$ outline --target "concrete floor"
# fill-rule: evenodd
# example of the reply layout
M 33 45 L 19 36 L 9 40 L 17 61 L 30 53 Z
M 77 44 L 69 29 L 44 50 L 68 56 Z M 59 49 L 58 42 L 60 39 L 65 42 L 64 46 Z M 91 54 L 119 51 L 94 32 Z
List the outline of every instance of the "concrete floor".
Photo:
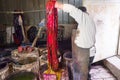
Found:
M 91 65 L 91 69 L 90 69 L 90 72 L 89 72 L 91 76 L 91 80 L 117 80 L 111 73 L 110 71 L 104 67 L 102 64 L 98 64 L 96 65 L 96 64 L 95 65 L 94 64 L 93 65 Z M 68 50 L 70 50 L 71 51 L 71 44 L 68 45 L 68 43 L 71 43 L 70 41 L 65 41 L 60 43 L 59 47 L 60 51 L 62 54 Z M 65 44 L 67 44 L 66 46 Z M 64 44 L 64 45 L 63 44 Z M 6 46 L 5 46 L 6 47 Z M 9 46 L 8 46 L 9 47 Z M 16 46 L 15 46 L 16 47 Z M 3 47 L 4 48 L 4 47 Z M 1 50 L 0 51 L 1 51 Z
M 110 71 L 101 65 L 92 65 L 89 73 L 90 73 L 91 77 L 91 80 L 117 80 L 111 73 Z

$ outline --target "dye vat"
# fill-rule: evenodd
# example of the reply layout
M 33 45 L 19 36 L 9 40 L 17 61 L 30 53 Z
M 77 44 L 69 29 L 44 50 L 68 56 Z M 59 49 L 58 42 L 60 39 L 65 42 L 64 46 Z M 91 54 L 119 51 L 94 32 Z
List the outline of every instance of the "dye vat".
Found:
M 9 71 L 9 67 L 7 63 L 3 62 L 1 62 L 0 65 L 0 80 L 4 80 L 6 77 L 7 75 L 8 77 Z
M 32 72 L 22 71 L 17 71 L 19 72 L 15 72 L 5 78 L 5 80 L 37 80 L 37 76 Z
M 39 53 L 38 48 L 33 48 L 35 49 L 31 52 L 25 52 L 27 51 L 20 53 L 19 54 L 18 49 L 16 49 L 12 51 L 11 50 L 11 55 L 12 59 L 17 60 L 23 59 L 27 57 L 39 57 Z
M 8 57 L 12 55 L 11 54 L 9 51 L 1 51 L 0 54 L 0 58 L 4 57 Z
M 40 66 L 42 66 L 48 63 L 47 60 L 47 55 L 48 51 L 46 47 L 41 47 L 43 48 L 39 48 L 40 54 L 39 61 L 40 59 Z M 57 51 L 57 55 L 58 55 L 59 62 L 61 62 L 61 55 L 59 51 Z
M 0 62 L 4 61 L 9 62 L 10 62 L 11 56 L 11 52 L 9 51 L 0 51 Z
M 30 71 L 36 73 L 40 72 L 39 71 L 39 58 L 33 57 L 29 57 L 22 59 L 13 63 L 13 71 L 19 71 L 23 70 Z

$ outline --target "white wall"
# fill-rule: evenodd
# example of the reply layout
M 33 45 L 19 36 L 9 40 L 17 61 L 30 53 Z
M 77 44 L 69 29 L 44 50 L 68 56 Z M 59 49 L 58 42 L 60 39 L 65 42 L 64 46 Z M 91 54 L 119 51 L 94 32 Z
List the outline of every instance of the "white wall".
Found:
M 13 38 L 14 28 L 13 26 L 7 26 L 6 31 L 7 35 L 6 33 L 6 38 L 7 42 L 6 40 L 7 43 L 12 43 L 13 42 Z
M 87 7 L 88 11 L 88 12 L 93 18 L 94 19 L 97 31 L 96 36 L 96 41 L 95 45 L 96 47 L 96 52 L 94 62 L 101 60 L 106 58 L 117 54 L 117 48 L 118 40 L 119 26 L 120 22 L 119 24 L 120 10 L 120 0 L 84 0 L 83 4 Z

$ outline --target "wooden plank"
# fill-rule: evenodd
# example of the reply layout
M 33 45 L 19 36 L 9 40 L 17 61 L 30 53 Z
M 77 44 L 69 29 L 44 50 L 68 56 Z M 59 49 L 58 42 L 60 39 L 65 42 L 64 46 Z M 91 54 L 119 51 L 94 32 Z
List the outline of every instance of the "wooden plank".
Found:
M 26 0 L 21 0 L 22 9 L 23 11 L 27 11 L 28 10 L 27 5 L 26 5 L 28 1 Z M 29 18 L 28 13 L 25 13 L 23 14 L 24 18 L 24 25 L 28 26 L 29 24 Z
M 82 5 L 83 3 L 83 1 L 81 0 L 79 0 L 79 4 Z
M 34 25 L 34 16 L 33 15 L 34 13 L 29 12 L 24 14 L 26 14 L 25 18 L 26 16 L 27 21 L 27 25 Z M 31 0 L 24 0 L 26 1 L 25 5 L 26 4 L 25 8 L 27 8 L 24 10 L 29 11 L 34 10 L 33 7 L 33 1 Z
M 46 18 L 46 5 L 48 1 L 49 0 L 45 0 L 45 20 Z
M 17 10 L 21 7 L 19 7 L 20 5 L 19 0 L 13 0 L 14 10 Z
M 69 18 L 69 22 L 67 23 L 71 23 L 70 24 L 74 22 L 74 20 L 69 14 L 68 20 Z M 69 0 L 69 4 L 75 5 L 75 0 Z
M 40 11 L 40 1 L 42 0 L 38 0 L 38 8 Z M 39 11 L 38 15 L 39 13 L 39 22 L 41 20 L 41 16 Z
M 34 12 L 34 25 L 38 25 L 38 24 L 40 21 L 39 13 L 41 12 Z M 39 6 L 39 2 L 38 1 L 40 0 L 33 0 L 34 11 L 35 10 L 40 10 Z
M 22 0 L 22 4 L 23 8 L 22 7 L 23 11 L 27 11 L 27 7 L 26 6 L 28 5 L 26 5 L 28 1 L 26 0 Z
M 6 14 L 8 19 L 7 20 L 7 26 L 9 26 L 10 27 L 8 33 L 7 31 L 7 36 L 9 34 L 9 38 L 7 37 L 7 41 L 9 39 L 10 43 L 12 43 L 13 39 L 12 32 L 13 34 L 13 27 L 12 29 L 13 23 L 13 14 Z M 6 6 L 10 8 L 7 8 L 7 11 L 14 11 L 16 7 L 17 9 L 18 7 L 16 6 L 19 6 L 15 4 L 17 0 L 8 0 L 8 6 Z M 7 27 L 7 29 L 8 29 L 8 28 Z
M 0 11 L 2 11 L 2 0 L 0 0 Z
M 27 13 L 29 14 L 30 25 L 34 25 L 35 22 L 34 21 L 35 17 L 34 19 L 34 12 Z M 29 5 L 28 12 L 30 10 L 34 10 L 33 3 L 33 1 L 31 0 L 32 1 L 29 0 L 29 1 L 28 5 L 29 3 L 28 7 Z
M 34 17 L 35 14 L 34 9 L 35 11 L 34 6 L 33 0 L 24 0 L 22 1 L 23 7 L 23 11 L 25 11 L 24 15 L 24 19 L 25 21 L 24 22 L 26 26 L 33 25 L 35 25 L 35 15 Z M 27 11 L 27 12 L 26 13 L 26 11 Z M 29 12 L 28 13 L 28 11 L 29 11 Z M 32 11 L 34 12 L 31 12 Z
M 15 7 L 16 7 L 15 4 L 14 0 L 8 0 L 9 2 L 9 9 L 10 11 L 14 11 Z
M 13 11 L 14 6 L 13 1 L 14 0 L 10 0 L 4 1 L 6 0 L 1 0 L 2 11 Z M 2 24 L 5 24 L 10 26 L 11 24 L 12 26 L 13 21 L 12 23 L 13 19 L 13 15 L 11 14 L 4 13 L 0 14 L 2 15 Z
M 78 7 L 82 5 L 81 0 L 75 0 L 75 6 Z
M 48 0 L 45 0 L 45 8 L 46 6 L 46 2 L 47 4 Z
M 17 2 L 15 4 L 17 5 L 15 5 L 17 10 L 22 10 L 22 6 L 24 2 L 22 0 L 18 0 L 14 2 Z
M 45 4 L 46 1 L 44 0 L 40 0 L 40 10 L 43 10 L 43 11 L 40 12 L 40 20 L 44 19 L 45 17 L 46 12 L 44 10 L 45 10 L 45 6 L 46 2 Z
M 32 22 L 33 20 L 33 25 L 35 25 L 35 19 L 36 21 L 35 17 L 35 13 L 37 13 L 33 11 L 37 9 L 35 9 L 36 5 L 35 7 L 36 3 L 35 0 L 32 0 L 32 8 L 33 12 L 31 12 L 33 17 Z
M 69 22 L 67 23 L 71 23 L 69 24 L 74 23 L 74 19 L 69 15 L 68 20 L 69 18 Z M 69 4 L 75 5 L 75 0 L 69 0 Z
M 14 11 L 14 6 L 15 8 L 14 4 L 14 0 L 8 0 L 8 11 Z M 7 18 L 8 22 L 7 21 L 8 25 L 12 26 L 13 24 L 13 14 L 7 14 L 7 16 L 8 20 Z
M 5 18 L 4 14 L 1 13 L 0 16 L 0 20 L 1 18 L 0 23 L 1 24 L 3 24 L 5 19 Z M 4 0 L 0 0 L 0 5 L 1 9 L 0 10 L 1 12 L 4 11 L 4 9 L 3 6 L 4 8 L 3 4 L 2 4 Z
M 62 15 L 63 19 L 63 23 L 66 24 L 69 22 L 68 17 L 68 13 L 63 12 L 63 17 Z M 63 2 L 64 4 L 70 2 L 67 0 L 63 0 Z
M 18 6 L 20 10 L 22 10 L 23 11 L 25 7 L 24 8 L 25 4 L 24 1 L 26 0 L 19 0 L 18 2 L 19 6 Z
M 44 9 L 45 7 L 45 0 L 40 0 L 40 5 L 39 3 L 40 9 Z
M 74 5 L 78 8 L 80 6 L 82 6 L 82 0 L 74 0 Z M 76 25 L 76 21 L 72 18 L 71 19 L 72 21 L 70 22 L 74 24 L 75 23 Z
M 62 10 L 58 10 L 58 23 L 61 24 L 63 23 L 63 11 Z M 63 3 L 63 0 L 59 0 L 57 1 Z
M 8 11 L 9 4 L 8 6 L 8 1 L 4 1 L 3 6 L 4 4 L 4 11 Z M 8 24 L 8 17 L 6 13 L 5 15 L 5 22 L 7 26 Z M 6 7 L 6 5 L 7 5 L 7 6 Z
M 75 0 L 69 0 L 69 4 L 75 5 L 73 4 L 75 4 Z
M 7 9 L 6 5 L 8 5 L 6 1 L 4 0 L 2 1 L 3 11 L 7 11 Z M 3 20 L 3 24 L 7 25 L 7 18 L 6 14 L 3 14 L 4 18 Z

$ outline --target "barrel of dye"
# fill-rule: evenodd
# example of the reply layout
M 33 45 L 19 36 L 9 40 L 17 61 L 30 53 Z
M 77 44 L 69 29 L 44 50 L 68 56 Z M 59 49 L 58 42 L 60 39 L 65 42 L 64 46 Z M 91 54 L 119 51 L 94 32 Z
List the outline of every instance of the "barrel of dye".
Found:
M 81 80 L 81 73 L 79 68 L 79 64 L 76 60 L 76 58 L 75 60 L 73 55 L 72 57 L 72 52 L 68 51 L 64 53 L 63 58 L 64 58 L 66 63 L 66 67 L 68 70 L 69 79 L 74 80 Z
M 0 51 L 0 62 L 4 62 L 2 61 L 6 62 L 10 62 L 11 56 L 11 52 L 9 51 Z
M 8 77 L 9 71 L 9 67 L 7 63 L 3 62 L 1 62 L 0 65 L 0 80 L 4 80 L 7 75 Z
M 65 52 L 63 55 L 63 59 L 64 57 L 65 61 L 70 62 L 72 62 L 72 52 L 70 51 Z
M 4 50 L 2 51 L 0 51 L 0 80 L 4 80 L 4 79 L 8 74 L 9 76 L 9 65 L 8 65 L 11 61 L 11 55 L 10 51 Z
M 0 54 L 0 58 L 5 57 L 10 57 L 11 55 L 12 54 L 8 51 L 1 51 Z
M 39 71 L 39 58 L 35 57 L 28 57 L 17 61 L 13 63 L 13 70 L 15 71 L 19 71 L 23 70 L 30 71 L 36 73 L 40 72 Z
M 66 70 L 69 72 L 67 74 L 69 75 L 65 75 L 65 79 L 66 78 L 73 80 L 80 80 L 78 79 L 73 79 L 73 77 L 72 72 L 73 72 L 71 68 L 71 66 L 73 62 L 72 56 L 72 52 L 70 51 L 68 51 L 64 53 L 63 56 L 63 57 L 65 61 Z M 65 74 L 65 73 L 64 72 L 64 74 Z
M 48 51 L 47 48 L 43 47 L 41 48 L 39 48 L 40 54 L 39 61 L 40 59 L 40 66 L 42 66 L 48 63 L 47 59 L 47 55 Z M 61 61 L 61 55 L 59 51 L 57 51 L 57 55 L 59 60 L 60 63 Z
M 15 72 L 5 78 L 5 80 L 37 80 L 37 76 L 32 72 L 22 71 L 19 71 Z
M 17 60 L 19 60 L 23 58 L 30 57 L 39 57 L 39 53 L 38 48 L 33 48 L 35 49 L 31 52 L 27 52 L 25 51 L 21 53 L 18 52 L 18 49 L 16 49 L 12 51 L 11 50 L 11 55 L 12 59 Z

